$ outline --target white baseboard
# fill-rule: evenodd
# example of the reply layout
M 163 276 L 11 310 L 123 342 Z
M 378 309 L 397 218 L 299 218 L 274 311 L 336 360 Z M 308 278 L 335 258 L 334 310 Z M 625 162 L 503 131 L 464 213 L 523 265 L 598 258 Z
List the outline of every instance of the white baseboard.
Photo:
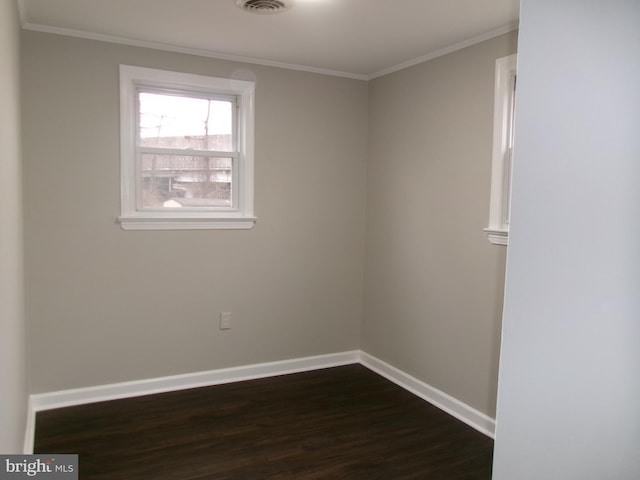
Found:
M 28 401 L 27 412 L 27 417 L 25 434 L 24 439 L 23 454 L 28 455 L 33 453 L 35 437 L 35 418 L 36 412 L 33 406 L 33 401 L 31 396 Z
M 33 452 L 35 433 L 35 414 L 40 411 L 92 403 L 229 383 L 359 363 L 483 433 L 493 438 L 495 429 L 495 420 L 441 391 L 362 351 L 345 352 L 214 370 L 187 374 L 68 390 L 30 395 L 24 449 L 26 454 Z
M 494 438 L 495 432 L 495 419 L 494 419 L 453 397 L 425 383 L 373 356 L 361 351 L 360 356 L 360 363 L 375 372 L 430 403 L 489 437 Z
M 356 363 L 359 359 L 359 351 L 338 353 L 250 365 L 186 374 L 97 386 L 31 395 L 31 399 L 35 412 L 39 411 L 78 405 L 140 396 L 228 383 L 313 370 Z

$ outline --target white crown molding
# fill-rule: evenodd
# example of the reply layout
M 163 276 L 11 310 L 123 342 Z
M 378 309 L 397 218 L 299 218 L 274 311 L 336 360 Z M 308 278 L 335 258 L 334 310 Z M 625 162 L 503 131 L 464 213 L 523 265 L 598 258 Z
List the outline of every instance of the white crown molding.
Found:
M 90 32 L 79 30 L 23 22 L 22 28 L 26 30 L 67 36 L 125 45 L 205 57 L 217 59 L 293 70 L 359 80 L 368 80 L 369 76 L 302 65 L 292 64 L 264 59 L 226 54 L 208 50 L 177 46 L 156 42 L 140 40 L 130 38 Z
M 357 80 L 368 81 L 436 58 L 513 31 L 519 27 L 517 23 L 508 24 L 486 33 L 454 44 L 419 57 L 379 71 L 369 75 L 360 74 L 287 63 L 257 58 L 226 54 L 208 50 L 184 47 L 111 35 L 31 23 L 26 21 L 26 13 L 23 4 L 24 0 L 18 0 L 19 11 L 23 29 L 33 31 L 67 36 L 118 44 L 153 49 L 230 61 L 320 74 Z
M 485 41 L 518 29 L 518 23 L 511 23 L 480 35 L 432 52 L 420 57 L 399 64 L 379 71 L 368 76 L 369 80 L 402 70 L 448 54 Z

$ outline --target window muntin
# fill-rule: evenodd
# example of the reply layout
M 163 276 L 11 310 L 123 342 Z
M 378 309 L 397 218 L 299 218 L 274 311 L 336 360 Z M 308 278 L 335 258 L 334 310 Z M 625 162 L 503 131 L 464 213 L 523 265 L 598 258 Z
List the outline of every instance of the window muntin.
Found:
M 127 66 L 121 66 L 121 123 L 122 211 L 119 219 L 123 229 L 239 228 L 251 228 L 256 220 L 253 214 L 253 82 L 240 81 Z

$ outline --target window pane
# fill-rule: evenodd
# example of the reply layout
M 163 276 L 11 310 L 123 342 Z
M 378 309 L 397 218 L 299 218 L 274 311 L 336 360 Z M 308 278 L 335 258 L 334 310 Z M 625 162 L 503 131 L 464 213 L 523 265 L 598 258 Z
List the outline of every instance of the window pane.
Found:
M 228 207 L 232 206 L 231 197 L 232 173 L 233 159 L 229 158 L 147 154 L 142 154 L 142 195 L 144 208 L 203 208 Z
M 232 130 L 232 102 L 224 100 L 214 100 L 165 94 L 139 92 L 139 136 L 141 145 L 152 147 L 185 148 L 220 151 L 233 151 Z

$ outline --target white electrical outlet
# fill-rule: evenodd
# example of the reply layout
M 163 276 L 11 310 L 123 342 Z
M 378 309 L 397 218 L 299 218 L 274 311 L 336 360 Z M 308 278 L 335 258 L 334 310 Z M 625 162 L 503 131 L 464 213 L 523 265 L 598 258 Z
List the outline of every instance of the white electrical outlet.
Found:
M 219 329 L 222 330 L 226 330 L 231 329 L 232 312 L 221 312 L 220 314 L 220 318 Z

